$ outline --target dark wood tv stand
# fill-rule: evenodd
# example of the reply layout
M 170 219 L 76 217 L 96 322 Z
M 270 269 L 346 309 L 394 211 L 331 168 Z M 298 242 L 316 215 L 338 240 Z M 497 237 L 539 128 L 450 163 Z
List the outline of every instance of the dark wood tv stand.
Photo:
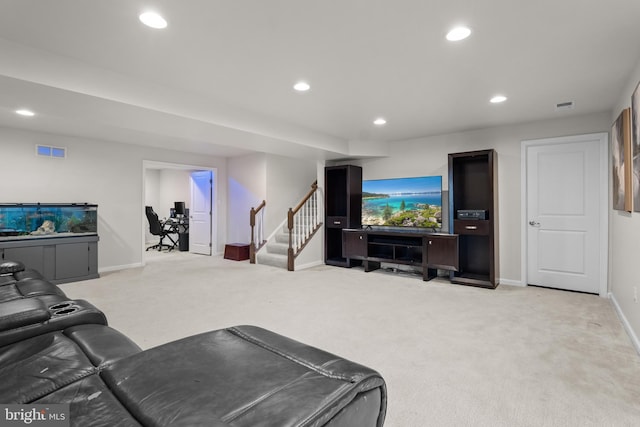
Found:
M 362 260 L 366 272 L 379 269 L 382 262 L 416 266 L 422 269 L 423 280 L 430 280 L 437 276 L 437 269 L 458 271 L 458 235 L 454 234 L 425 232 L 421 230 L 417 231 L 361 229 L 343 229 L 342 249 L 343 257 L 349 259 Z

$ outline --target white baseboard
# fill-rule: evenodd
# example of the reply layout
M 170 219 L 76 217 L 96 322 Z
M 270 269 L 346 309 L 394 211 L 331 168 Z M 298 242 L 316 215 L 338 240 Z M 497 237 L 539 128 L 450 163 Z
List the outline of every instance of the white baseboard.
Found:
M 523 281 L 518 280 L 504 279 L 500 278 L 499 280 L 499 284 L 502 285 L 517 286 L 521 287 L 525 287 L 526 285 L 521 282 Z
M 638 337 L 623 313 L 614 295 L 610 292 L 608 295 L 610 300 L 612 301 L 614 307 L 616 312 L 622 323 L 638 354 L 640 354 L 640 341 Z
M 313 267 L 324 264 L 324 262 L 320 260 L 316 261 L 315 261 L 301 265 L 295 265 L 295 271 L 307 269 Z
M 99 268 L 98 272 L 103 273 L 117 271 L 133 268 L 143 267 L 143 263 L 131 263 L 133 264 L 120 265 L 101 268 Z

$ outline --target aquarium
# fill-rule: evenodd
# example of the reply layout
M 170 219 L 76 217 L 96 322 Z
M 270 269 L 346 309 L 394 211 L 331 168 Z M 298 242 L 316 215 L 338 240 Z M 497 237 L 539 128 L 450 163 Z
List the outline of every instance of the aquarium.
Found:
M 56 204 L 30 203 L 19 203 L 17 204 L 0 204 L 0 239 L 33 238 L 75 236 L 85 234 L 97 234 L 97 205 L 85 203 Z
M 442 176 L 425 176 L 423 177 L 416 177 L 370 180 L 364 180 L 362 186 L 362 226 L 379 226 L 442 229 Z

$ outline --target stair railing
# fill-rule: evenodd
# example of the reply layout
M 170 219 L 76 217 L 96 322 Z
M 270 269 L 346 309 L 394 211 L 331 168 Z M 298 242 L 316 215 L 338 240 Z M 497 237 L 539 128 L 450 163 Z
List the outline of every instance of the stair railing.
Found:
M 256 208 L 252 207 L 250 211 L 251 242 L 250 243 L 250 263 L 255 265 L 256 259 L 256 253 L 266 244 L 267 240 L 264 239 L 264 209 L 266 202 L 264 199 L 261 204 Z M 259 220 L 256 227 L 256 218 Z M 256 217 L 259 212 L 261 217 Z M 256 246 L 256 239 L 257 238 L 258 243 Z
M 289 245 L 287 255 L 287 267 L 288 271 L 294 271 L 294 261 L 297 256 L 307 244 L 311 237 L 315 234 L 322 224 L 320 220 L 320 215 L 318 211 L 318 203 L 317 180 L 311 185 L 311 189 L 298 205 L 294 208 L 289 208 L 287 221 L 289 234 Z

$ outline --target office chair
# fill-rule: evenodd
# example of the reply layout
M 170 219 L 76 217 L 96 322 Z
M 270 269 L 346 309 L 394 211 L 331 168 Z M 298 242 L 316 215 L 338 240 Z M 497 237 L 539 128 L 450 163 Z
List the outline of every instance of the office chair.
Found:
M 161 251 L 163 247 L 167 247 L 171 251 L 177 244 L 175 240 L 170 236 L 171 231 L 170 229 L 166 229 L 151 206 L 146 206 L 145 209 L 146 216 L 149 223 L 149 229 L 151 234 L 161 237 L 158 244 L 146 248 L 146 251 L 153 249 L 158 249 L 158 251 Z M 165 237 L 169 239 L 172 243 L 172 245 L 166 244 L 162 242 Z

